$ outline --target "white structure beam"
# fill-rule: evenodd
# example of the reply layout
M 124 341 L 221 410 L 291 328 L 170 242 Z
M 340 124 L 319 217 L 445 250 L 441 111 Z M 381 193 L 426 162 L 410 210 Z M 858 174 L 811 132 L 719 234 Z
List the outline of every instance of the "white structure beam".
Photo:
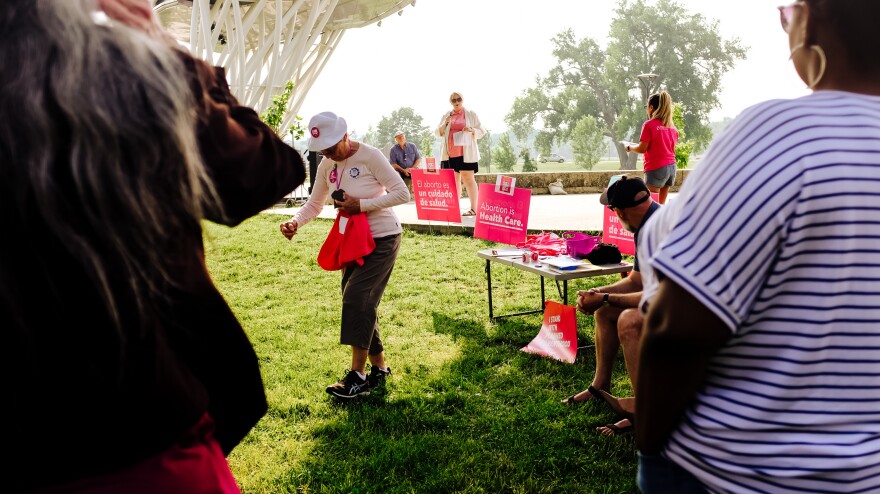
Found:
M 298 112 L 307 94 L 338 45 L 346 29 L 369 26 L 416 3 L 412 0 L 163 0 L 154 8 L 164 26 L 196 55 L 226 68 L 231 90 L 241 102 L 261 112 L 268 108 L 274 95 L 280 94 L 288 80 L 295 84 L 282 127 L 289 126 Z

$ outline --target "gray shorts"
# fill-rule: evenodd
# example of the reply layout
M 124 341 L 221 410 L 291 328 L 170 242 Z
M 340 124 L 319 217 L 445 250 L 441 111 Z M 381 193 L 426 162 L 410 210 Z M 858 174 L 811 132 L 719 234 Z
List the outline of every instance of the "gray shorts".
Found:
M 368 349 L 369 356 L 378 354 L 384 351 L 378 324 L 378 307 L 394 266 L 401 242 L 401 234 L 375 239 L 376 246 L 373 252 L 363 258 L 364 265 L 352 264 L 344 269 L 342 279 L 342 315 L 340 344 Z
M 654 187 L 670 187 L 674 185 L 677 167 L 675 163 L 673 163 L 657 169 L 645 173 L 645 181 L 647 185 Z

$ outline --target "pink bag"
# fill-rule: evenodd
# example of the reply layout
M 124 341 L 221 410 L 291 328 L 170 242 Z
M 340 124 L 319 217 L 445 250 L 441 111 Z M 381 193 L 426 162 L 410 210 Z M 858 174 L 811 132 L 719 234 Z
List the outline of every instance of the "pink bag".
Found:
M 590 236 L 580 232 L 576 232 L 568 231 L 563 234 L 566 244 L 567 254 L 572 257 L 582 259 L 587 257 L 587 256 L 601 240 L 599 237 Z
M 543 232 L 536 235 L 527 235 L 525 242 L 516 243 L 516 247 L 522 249 L 528 249 L 543 256 L 557 256 L 563 254 L 566 248 L 565 240 L 554 233 L 550 232 Z

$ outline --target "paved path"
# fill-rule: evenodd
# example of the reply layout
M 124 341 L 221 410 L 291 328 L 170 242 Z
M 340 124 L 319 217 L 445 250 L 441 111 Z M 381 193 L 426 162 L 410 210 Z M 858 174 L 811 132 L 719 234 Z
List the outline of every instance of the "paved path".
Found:
M 552 231 L 601 231 L 603 222 L 603 207 L 599 202 L 599 194 L 568 194 L 566 195 L 535 195 L 531 197 L 528 225 L 529 232 Z M 413 230 L 422 231 L 433 231 L 442 233 L 469 232 L 473 230 L 474 217 L 462 217 L 462 223 L 429 222 L 417 218 L 415 203 L 411 202 L 394 207 L 395 212 L 403 224 Z M 266 211 L 266 213 L 292 216 L 299 208 L 280 208 Z M 333 220 L 336 216 L 335 208 L 327 204 L 319 217 Z M 460 200 L 461 210 L 470 208 L 470 202 L 464 198 Z M 670 194 L 670 199 L 676 195 Z

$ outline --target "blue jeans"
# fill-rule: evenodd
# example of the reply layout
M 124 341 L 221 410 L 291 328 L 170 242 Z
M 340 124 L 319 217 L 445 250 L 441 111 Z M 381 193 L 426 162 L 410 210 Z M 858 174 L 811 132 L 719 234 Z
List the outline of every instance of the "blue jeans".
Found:
M 707 491 L 700 481 L 690 473 L 674 463 L 659 455 L 645 455 L 639 452 L 638 457 L 637 485 L 643 494 L 703 494 Z

